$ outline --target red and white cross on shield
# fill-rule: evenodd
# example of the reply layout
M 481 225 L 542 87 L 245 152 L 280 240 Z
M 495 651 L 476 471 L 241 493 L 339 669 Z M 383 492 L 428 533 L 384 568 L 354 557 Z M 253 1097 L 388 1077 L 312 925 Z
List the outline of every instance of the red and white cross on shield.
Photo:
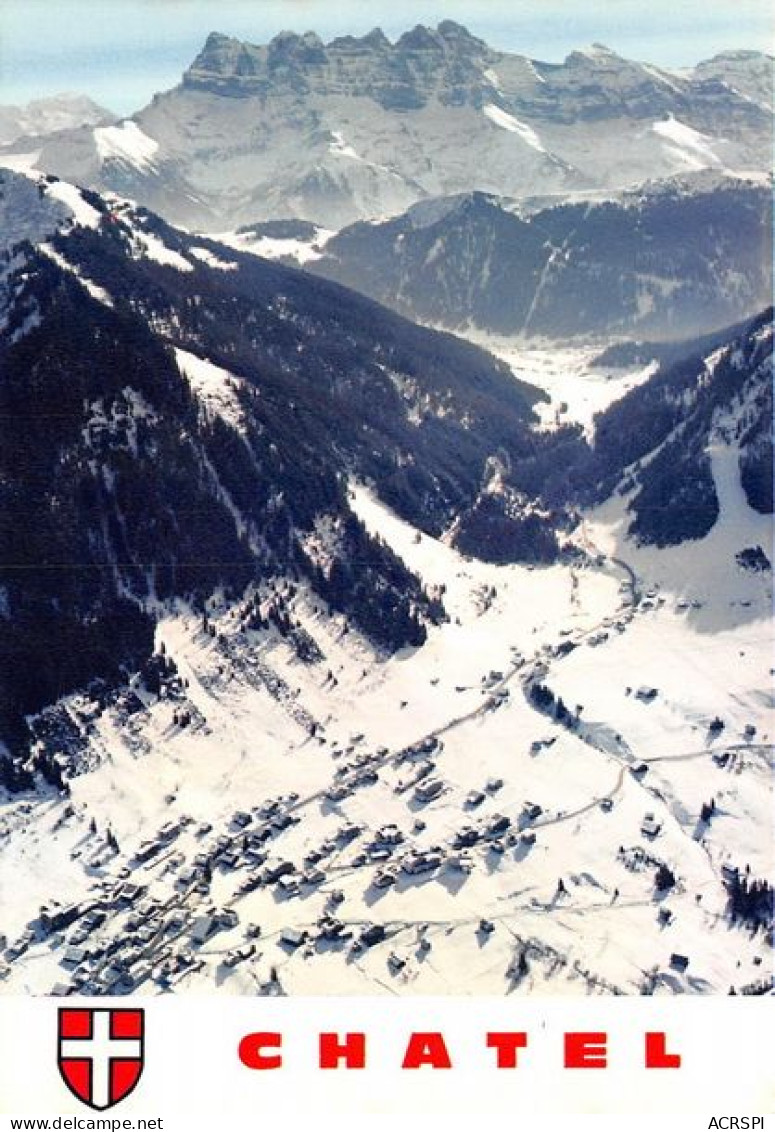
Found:
M 98 1009 L 60 1008 L 58 1014 L 58 1065 L 60 1073 L 69 1090 L 80 1100 L 94 1109 L 103 1110 L 112 1107 L 131 1093 L 140 1079 L 144 1062 L 144 1011 L 140 1009 Z

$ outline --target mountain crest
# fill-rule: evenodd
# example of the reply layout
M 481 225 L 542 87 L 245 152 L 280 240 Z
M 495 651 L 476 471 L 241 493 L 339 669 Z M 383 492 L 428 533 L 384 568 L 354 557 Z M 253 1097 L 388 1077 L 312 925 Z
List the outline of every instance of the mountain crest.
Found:
M 573 51 L 566 58 L 565 67 L 586 67 L 609 66 L 613 64 L 618 64 L 628 68 L 639 66 L 625 59 L 612 49 L 603 44 L 595 42 L 588 46 Z

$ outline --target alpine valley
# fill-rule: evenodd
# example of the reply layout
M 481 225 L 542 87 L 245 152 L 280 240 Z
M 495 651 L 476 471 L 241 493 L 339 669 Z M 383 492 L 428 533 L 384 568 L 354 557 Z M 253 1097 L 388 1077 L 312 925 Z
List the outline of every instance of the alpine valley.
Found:
M 361 38 L 284 33 L 262 47 L 212 33 L 178 85 L 126 120 L 77 95 L 0 108 L 0 929 L 0 989 L 9 994 L 439 994 L 766 994 L 773 989 L 772 351 L 771 59 L 756 52 L 727 52 L 680 73 L 622 58 L 598 44 L 554 65 L 497 50 L 450 20 L 390 40 L 378 29 Z

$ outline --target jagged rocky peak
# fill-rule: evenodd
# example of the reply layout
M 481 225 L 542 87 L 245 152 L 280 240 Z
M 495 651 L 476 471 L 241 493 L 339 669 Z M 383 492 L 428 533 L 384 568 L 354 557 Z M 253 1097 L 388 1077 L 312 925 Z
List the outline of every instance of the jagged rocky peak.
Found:
M 431 28 L 418 24 L 412 29 L 402 34 L 396 44 L 396 48 L 400 51 L 427 51 L 444 52 L 444 41 L 439 32 Z
M 361 37 L 350 35 L 337 37 L 330 41 L 326 48 L 330 51 L 345 55 L 367 55 L 371 53 L 381 54 L 392 50 L 392 44 L 381 28 L 375 27 L 372 31 Z
M 300 34 L 290 31 L 282 31 L 265 46 L 255 46 L 216 32 L 210 34 L 203 49 L 184 76 L 184 85 L 214 89 L 234 88 L 238 91 L 242 86 L 248 94 L 265 86 L 270 81 L 277 83 L 284 76 L 298 76 L 310 71 L 320 70 L 327 62 L 326 48 L 319 36 L 311 31 Z
M 395 44 L 395 53 L 430 53 L 442 57 L 454 57 L 465 58 L 477 55 L 490 54 L 490 49 L 484 41 L 472 35 L 466 27 L 451 20 L 444 20 L 435 29 L 419 24 L 402 35 Z
M 398 53 L 418 50 L 487 49 L 485 42 L 474 36 L 462 25 L 450 20 L 443 20 L 436 29 L 420 24 L 402 34 L 394 44 L 379 26 L 362 36 L 347 35 L 335 37 L 326 45 L 314 30 L 301 34 L 288 30 L 281 31 L 266 46 L 254 45 L 216 31 L 210 33 L 202 50 L 190 70 L 224 69 L 236 57 L 244 51 L 266 55 L 289 53 L 296 56 L 299 52 L 336 54 L 354 48 Z
M 326 93 L 335 86 L 341 91 L 341 82 L 355 81 L 363 60 L 368 60 L 372 67 L 371 80 L 374 94 L 379 98 L 380 86 L 396 81 L 397 71 L 409 67 L 414 85 L 427 83 L 430 73 L 443 73 L 445 69 L 487 54 L 490 50 L 485 43 L 469 33 L 466 27 L 446 19 L 435 28 L 419 25 L 401 35 L 393 44 L 379 27 L 360 37 L 349 35 L 337 37 L 325 45 L 316 33 L 283 31 L 264 46 L 252 45 L 216 32 L 210 34 L 203 49 L 184 76 L 184 85 L 222 90 L 228 85 L 228 93 L 250 93 L 270 80 L 276 84 L 285 78 L 298 87 L 299 78 L 313 82 L 318 93 Z
M 217 83 L 222 80 L 232 81 L 257 75 L 259 68 L 255 49 L 237 39 L 213 31 L 209 36 L 204 47 L 183 77 L 184 84 L 196 85 L 200 83 Z
M 376 49 L 384 50 L 390 47 L 390 41 L 383 31 L 380 27 L 376 27 L 361 39 L 361 43 L 365 44 Z
M 442 20 L 438 25 L 437 30 L 439 34 L 445 41 L 466 46 L 486 47 L 484 41 L 472 35 L 466 27 L 450 19 Z
M 282 31 L 272 39 L 266 49 L 266 59 L 269 67 L 279 64 L 291 64 L 299 67 L 318 66 L 326 62 L 325 48 L 323 42 L 317 34 L 310 31 L 300 35 L 291 31 Z
M 212 71 L 223 72 L 232 68 L 234 62 L 244 47 L 241 41 L 218 32 L 211 32 L 208 37 L 202 50 L 193 62 L 190 71 Z
M 735 131 L 750 124 L 771 93 L 771 59 L 758 52 L 728 52 L 700 65 L 693 74 L 670 74 L 624 57 L 600 42 L 571 52 L 562 65 L 546 64 L 494 49 L 453 20 L 444 20 L 434 28 L 419 23 L 392 42 L 379 27 L 362 36 L 344 35 L 325 43 L 313 32 L 283 31 L 266 45 L 254 45 L 214 32 L 183 79 L 184 86 L 232 96 L 300 95 L 368 97 L 386 110 L 411 111 L 436 101 L 445 106 L 480 106 L 495 99 L 500 106 L 501 90 L 493 94 L 492 75 L 497 74 L 517 116 L 563 124 L 622 116 L 653 121 L 668 112 L 695 115 L 697 129 L 712 126 L 706 106 L 695 106 L 697 86 L 721 103 L 721 113 L 736 115 Z M 748 105 L 726 105 L 737 91 Z

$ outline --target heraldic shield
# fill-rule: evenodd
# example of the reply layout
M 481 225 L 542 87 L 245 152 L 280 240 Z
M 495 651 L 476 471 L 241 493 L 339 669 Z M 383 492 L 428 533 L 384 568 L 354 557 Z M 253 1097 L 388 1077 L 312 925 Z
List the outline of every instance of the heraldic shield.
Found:
M 134 1090 L 142 1074 L 144 1063 L 144 1011 L 140 1009 L 104 1009 L 60 1008 L 58 1014 L 58 1065 L 60 1073 L 69 1090 L 82 1102 L 94 1109 L 105 1110 L 119 1103 Z

